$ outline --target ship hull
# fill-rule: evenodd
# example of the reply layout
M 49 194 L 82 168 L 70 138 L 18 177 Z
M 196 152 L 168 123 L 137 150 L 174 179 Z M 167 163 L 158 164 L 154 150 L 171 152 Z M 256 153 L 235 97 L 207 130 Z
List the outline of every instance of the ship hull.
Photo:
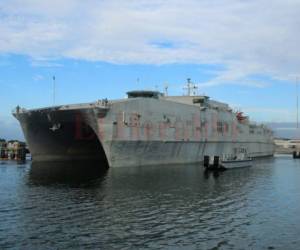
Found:
M 253 136 L 243 134 L 237 135 L 233 128 L 224 131 L 218 135 L 216 127 L 211 121 L 215 120 L 216 111 L 202 111 L 198 108 L 176 103 L 171 103 L 167 101 L 138 99 L 135 100 L 117 103 L 109 106 L 105 105 L 92 104 L 82 107 L 64 107 L 51 108 L 19 112 L 14 114 L 20 122 L 34 162 L 74 161 L 99 161 L 104 166 L 117 167 L 198 163 L 202 162 L 205 155 L 213 156 L 232 155 L 236 149 L 246 149 L 249 156 L 254 158 L 274 155 L 274 145 L 271 137 Z M 218 114 L 219 119 L 229 122 L 233 119 L 223 112 Z M 247 126 L 242 125 L 240 129 L 246 130 Z M 205 119 L 205 125 L 200 124 Z

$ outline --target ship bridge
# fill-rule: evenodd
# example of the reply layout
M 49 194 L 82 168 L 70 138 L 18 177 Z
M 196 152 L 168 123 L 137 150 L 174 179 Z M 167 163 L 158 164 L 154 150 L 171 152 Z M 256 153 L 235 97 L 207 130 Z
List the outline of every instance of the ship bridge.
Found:
M 138 97 L 147 98 L 151 98 L 158 99 L 164 95 L 162 93 L 158 91 L 142 90 L 134 90 L 136 91 L 131 91 L 127 92 L 128 98 L 140 98 Z

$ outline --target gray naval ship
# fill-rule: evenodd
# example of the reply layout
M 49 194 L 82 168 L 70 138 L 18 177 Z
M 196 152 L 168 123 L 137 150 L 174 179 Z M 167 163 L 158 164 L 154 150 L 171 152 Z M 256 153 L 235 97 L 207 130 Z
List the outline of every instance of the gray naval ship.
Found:
M 265 126 L 250 122 L 248 117 L 239 112 L 234 112 L 227 104 L 212 100 L 208 96 L 191 95 L 190 88 L 187 96 L 169 96 L 156 91 L 130 91 L 127 98 L 119 100 L 109 100 L 105 99 L 90 103 L 66 105 L 27 110 L 18 106 L 12 114 L 19 120 L 31 153 L 34 162 L 88 161 L 100 161 L 111 167 L 139 166 L 173 164 L 183 164 L 203 162 L 204 156 L 219 157 L 233 156 L 243 150 L 250 157 L 261 157 L 272 156 L 274 152 L 273 132 Z

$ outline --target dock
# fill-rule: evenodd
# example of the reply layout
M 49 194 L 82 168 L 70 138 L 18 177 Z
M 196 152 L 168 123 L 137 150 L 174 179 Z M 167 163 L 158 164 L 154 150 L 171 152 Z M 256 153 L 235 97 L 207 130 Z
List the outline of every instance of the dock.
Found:
M 22 161 L 26 160 L 26 154 L 29 152 L 25 142 L 22 142 L 17 140 L 13 140 L 7 141 L 3 139 L 0 139 L 0 160 L 11 160 Z

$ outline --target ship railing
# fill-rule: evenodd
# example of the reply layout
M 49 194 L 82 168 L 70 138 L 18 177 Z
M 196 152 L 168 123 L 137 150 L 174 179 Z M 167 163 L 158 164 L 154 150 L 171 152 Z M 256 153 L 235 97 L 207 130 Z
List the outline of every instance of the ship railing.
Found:
M 22 107 L 18 106 L 16 107 L 12 110 L 13 115 L 14 114 L 25 113 L 27 110 L 24 108 L 20 108 Z

